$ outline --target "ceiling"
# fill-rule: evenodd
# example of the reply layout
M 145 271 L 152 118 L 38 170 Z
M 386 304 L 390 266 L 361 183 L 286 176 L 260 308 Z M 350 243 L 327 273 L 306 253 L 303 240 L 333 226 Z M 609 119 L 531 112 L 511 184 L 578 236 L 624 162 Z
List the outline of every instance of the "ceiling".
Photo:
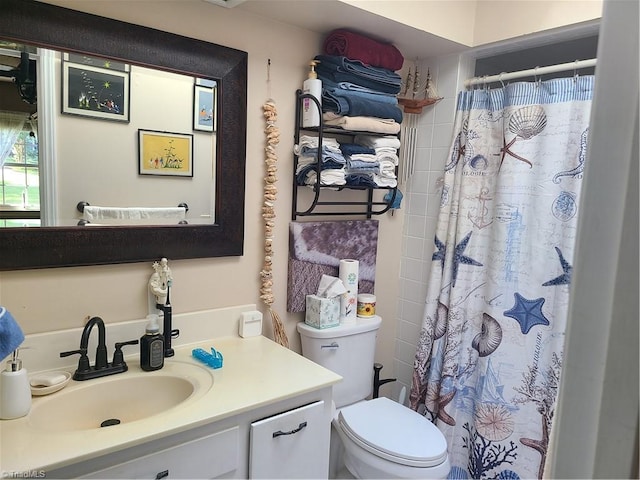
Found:
M 380 41 L 394 44 L 402 53 L 405 58 L 425 58 L 465 51 L 470 47 L 443 38 L 335 0 L 306 0 L 302 1 L 280 0 L 245 0 L 238 4 L 236 8 L 260 16 L 322 34 L 326 34 L 335 29 L 348 27 L 349 29 Z M 205 0 L 214 3 L 228 0 Z

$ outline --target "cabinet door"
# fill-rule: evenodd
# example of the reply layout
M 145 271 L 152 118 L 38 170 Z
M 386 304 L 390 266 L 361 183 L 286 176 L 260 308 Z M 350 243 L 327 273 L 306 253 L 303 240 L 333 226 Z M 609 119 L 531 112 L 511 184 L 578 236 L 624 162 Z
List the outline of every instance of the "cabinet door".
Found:
M 239 458 L 239 427 L 235 427 L 170 448 L 98 471 L 79 478 L 112 479 L 161 479 L 166 478 L 211 479 L 232 471 L 238 468 Z
M 280 479 L 293 478 L 327 478 L 328 472 L 331 419 L 325 413 L 324 402 L 320 401 L 252 423 L 250 430 L 250 451 L 249 474 L 250 478 L 276 478 Z

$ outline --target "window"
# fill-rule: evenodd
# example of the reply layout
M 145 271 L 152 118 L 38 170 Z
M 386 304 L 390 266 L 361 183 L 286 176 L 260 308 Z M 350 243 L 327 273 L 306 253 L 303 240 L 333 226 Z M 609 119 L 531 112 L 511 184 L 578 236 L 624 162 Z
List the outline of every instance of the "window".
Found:
M 32 131 L 27 123 L 24 130 L 20 132 L 9 154 L 0 168 L 0 227 L 15 227 L 40 226 L 40 195 L 37 133 Z

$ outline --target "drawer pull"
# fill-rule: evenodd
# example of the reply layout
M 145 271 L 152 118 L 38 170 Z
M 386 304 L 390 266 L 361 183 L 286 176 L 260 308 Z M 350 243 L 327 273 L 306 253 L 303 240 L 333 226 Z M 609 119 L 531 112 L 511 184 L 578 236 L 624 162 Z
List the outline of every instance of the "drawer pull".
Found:
M 339 348 L 339 344 L 336 342 L 332 342 L 331 344 L 327 345 L 323 345 L 322 344 L 321 349 L 329 348 L 331 349 L 335 349 Z
M 281 431 L 273 432 L 272 437 L 273 438 L 284 435 L 291 435 L 297 433 L 307 426 L 307 422 L 301 422 L 297 428 L 290 431 L 286 432 Z
M 156 477 L 155 475 L 155 480 L 159 480 L 161 479 L 168 478 L 169 474 L 169 470 L 168 469 L 157 473 Z

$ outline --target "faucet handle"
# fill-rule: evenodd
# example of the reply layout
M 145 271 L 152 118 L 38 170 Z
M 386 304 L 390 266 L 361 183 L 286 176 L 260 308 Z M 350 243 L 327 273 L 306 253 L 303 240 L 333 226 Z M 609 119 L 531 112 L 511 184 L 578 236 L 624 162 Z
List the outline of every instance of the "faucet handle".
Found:
M 75 354 L 79 354 L 80 358 L 78 363 L 77 372 L 86 372 L 90 370 L 90 366 L 86 348 L 81 348 L 78 350 L 68 351 L 60 353 L 60 358 L 70 356 Z
M 123 365 L 127 365 L 125 364 L 123 356 L 122 347 L 128 345 L 137 345 L 140 341 L 137 339 L 124 342 L 115 342 L 115 348 L 112 365 L 114 367 Z

